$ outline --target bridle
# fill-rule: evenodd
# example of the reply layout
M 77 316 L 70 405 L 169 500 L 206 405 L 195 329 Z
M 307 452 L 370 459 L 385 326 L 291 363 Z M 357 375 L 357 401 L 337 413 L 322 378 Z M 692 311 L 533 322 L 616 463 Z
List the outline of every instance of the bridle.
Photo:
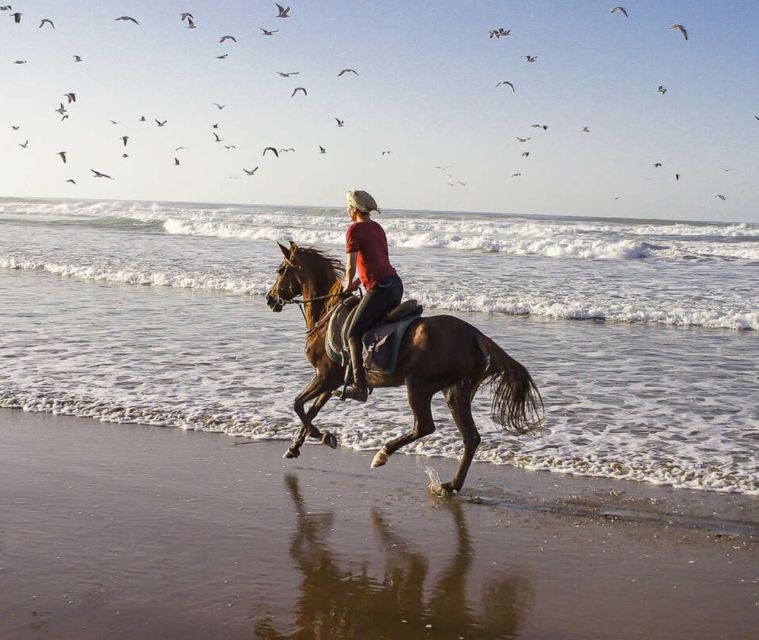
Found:
M 294 298 L 289 300 L 283 299 L 278 293 L 275 298 L 276 303 L 281 305 L 296 304 L 300 310 L 307 326 L 307 322 L 304 309 L 305 305 L 330 299 L 342 297 L 347 297 L 353 294 L 346 294 L 342 291 L 338 293 L 319 296 L 307 299 L 302 299 Z M 330 311 L 321 318 L 311 329 L 307 331 L 307 336 L 312 334 L 317 328 L 321 327 L 324 323 L 340 305 L 334 305 Z

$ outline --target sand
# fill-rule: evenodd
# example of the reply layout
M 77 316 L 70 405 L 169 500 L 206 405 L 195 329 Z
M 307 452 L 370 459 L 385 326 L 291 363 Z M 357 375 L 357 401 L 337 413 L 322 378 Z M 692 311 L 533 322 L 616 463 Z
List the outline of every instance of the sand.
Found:
M 526 471 L 475 463 L 461 496 L 444 500 L 427 493 L 425 467 L 434 467 L 445 480 L 453 473 L 455 461 L 395 455 L 384 469 L 369 470 L 372 453 L 308 445 L 298 460 L 283 460 L 284 442 L 245 443 L 226 436 L 2 410 L 0 419 L 0 638 L 328 638 L 692 638 L 755 638 L 759 623 L 759 500 L 750 497 L 678 490 L 643 484 Z

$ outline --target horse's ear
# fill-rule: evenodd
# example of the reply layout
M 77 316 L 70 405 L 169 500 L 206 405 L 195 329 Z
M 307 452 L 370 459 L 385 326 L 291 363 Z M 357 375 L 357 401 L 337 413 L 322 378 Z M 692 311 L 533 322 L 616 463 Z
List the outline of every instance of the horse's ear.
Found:
M 290 255 L 290 249 L 289 249 L 280 243 L 278 241 L 277 243 L 282 253 L 286 259 L 289 259 Z
M 292 240 L 290 240 L 290 255 L 291 259 L 294 257 L 297 252 L 298 248 L 297 244 Z

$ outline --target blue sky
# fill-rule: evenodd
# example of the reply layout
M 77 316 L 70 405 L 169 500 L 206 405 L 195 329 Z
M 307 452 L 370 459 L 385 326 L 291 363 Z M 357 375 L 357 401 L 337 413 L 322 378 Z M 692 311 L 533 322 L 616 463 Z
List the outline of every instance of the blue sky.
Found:
M 382 207 L 643 217 L 759 222 L 759 46 L 759 2 L 699 2 L 654 0 L 623 3 L 630 17 L 609 13 L 612 2 L 439 0 L 434 2 L 291 0 L 291 18 L 277 19 L 274 1 L 202 1 L 10 2 L 23 16 L 20 26 L 0 12 L 0 195 L 341 206 L 346 189 L 363 187 L 373 193 Z M 69 90 L 78 94 L 65 122 L 53 111 Z M 295 153 L 261 157 L 264 146 L 295 147 Z M 181 10 L 193 13 L 197 28 L 188 31 L 178 17 Z M 499 27 L 512 30 L 509 38 L 489 39 L 488 30 Z M 667 27 L 680 22 L 689 30 L 689 42 Z M 114 176 L 114 181 L 92 179 L 90 167 Z M 42 17 L 53 19 L 57 29 L 37 28 Z M 306 87 L 309 96 L 289 97 L 296 85 Z M 141 25 L 113 20 L 120 15 L 134 16 Z M 360 75 L 336 76 L 342 68 L 355 68 Z M 276 71 L 300 71 L 296 77 L 280 78 Z M 263 36 L 258 27 L 280 30 L 272 37 Z M 218 44 L 225 34 L 234 35 L 239 42 Z M 495 84 L 505 79 L 513 83 L 517 92 Z M 69 156 L 66 166 L 55 153 L 65 150 Z M 250 178 L 241 169 L 260 167 Z M 159 129 L 152 118 L 169 120 Z M 120 136 L 131 136 L 125 151 Z M 547 132 L 529 125 L 548 124 Z M 216 144 L 213 130 L 225 141 Z

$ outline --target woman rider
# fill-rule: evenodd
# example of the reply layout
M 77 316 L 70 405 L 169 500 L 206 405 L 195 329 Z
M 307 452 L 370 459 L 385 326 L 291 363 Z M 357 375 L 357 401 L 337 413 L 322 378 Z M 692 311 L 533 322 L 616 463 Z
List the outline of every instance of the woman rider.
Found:
M 353 399 L 363 402 L 367 400 L 368 392 L 362 354 L 362 335 L 402 301 L 403 283 L 389 262 L 387 241 L 383 228 L 371 218 L 371 211 L 379 211 L 375 199 L 366 191 L 354 190 L 347 193 L 347 213 L 353 222 L 346 231 L 346 251 L 347 257 L 343 292 L 354 292 L 361 283 L 367 290 L 357 308 L 347 332 L 353 371 L 353 384 L 346 389 L 342 397 Z M 354 279 L 357 272 L 359 279 Z

